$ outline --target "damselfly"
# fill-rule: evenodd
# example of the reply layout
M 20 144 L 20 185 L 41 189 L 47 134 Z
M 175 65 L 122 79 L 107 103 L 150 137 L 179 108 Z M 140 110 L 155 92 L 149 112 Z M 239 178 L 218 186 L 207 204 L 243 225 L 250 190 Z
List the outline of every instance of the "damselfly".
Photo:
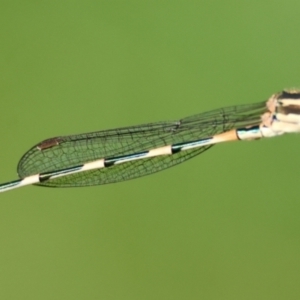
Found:
M 54 137 L 40 142 L 25 153 L 19 162 L 17 169 L 20 179 L 6 183 L 0 185 L 0 192 L 32 184 L 48 187 L 79 187 L 113 183 L 135 178 L 157 172 L 183 162 L 205 151 L 217 143 L 241 140 L 252 140 L 267 137 L 272 137 L 291 132 L 300 132 L 300 90 L 287 90 L 271 96 L 268 101 L 249 105 L 227 107 L 187 117 L 177 121 L 160 122 L 76 135 Z

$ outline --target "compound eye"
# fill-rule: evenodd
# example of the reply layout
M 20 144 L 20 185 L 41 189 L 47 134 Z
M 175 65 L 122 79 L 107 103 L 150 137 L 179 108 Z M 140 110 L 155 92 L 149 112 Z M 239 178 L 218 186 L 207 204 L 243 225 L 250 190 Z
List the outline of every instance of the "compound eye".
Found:
M 290 89 L 288 90 L 283 90 L 278 97 L 278 99 L 300 99 L 300 90 L 298 89 Z

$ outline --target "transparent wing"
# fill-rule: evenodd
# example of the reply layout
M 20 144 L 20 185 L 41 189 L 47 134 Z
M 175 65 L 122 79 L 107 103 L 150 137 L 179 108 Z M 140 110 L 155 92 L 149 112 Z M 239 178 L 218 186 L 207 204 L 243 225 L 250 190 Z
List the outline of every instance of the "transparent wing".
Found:
M 192 116 L 176 121 L 152 123 L 135 126 L 76 135 L 56 137 L 44 141 L 31 148 L 21 159 L 18 165 L 18 173 L 21 178 L 38 173 L 53 171 L 80 165 L 93 160 L 136 153 L 167 145 L 187 142 L 209 137 L 222 132 L 235 128 L 259 124 L 261 114 L 266 110 L 264 102 L 250 105 L 228 107 Z M 45 186 L 78 186 L 95 185 L 116 182 L 134 178 L 153 173 L 175 165 L 195 156 L 206 150 L 212 146 L 206 146 L 185 151 L 169 156 L 162 156 L 133 161 L 106 168 L 79 173 L 40 183 Z

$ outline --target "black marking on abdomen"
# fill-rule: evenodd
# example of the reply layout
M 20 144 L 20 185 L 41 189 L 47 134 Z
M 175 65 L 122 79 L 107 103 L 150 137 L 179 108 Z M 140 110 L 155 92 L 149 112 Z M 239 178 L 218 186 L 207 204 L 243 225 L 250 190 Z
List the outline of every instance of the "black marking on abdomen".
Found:
M 132 154 L 107 158 L 104 161 L 104 166 L 106 167 L 110 167 L 123 160 L 125 160 L 133 158 L 141 158 L 149 153 L 149 151 L 143 151 L 145 152 L 140 152 Z
M 55 171 L 51 171 L 40 173 L 39 177 L 39 181 L 42 182 L 49 180 L 52 177 L 62 174 L 66 174 L 71 173 L 75 171 L 78 171 L 82 169 L 84 165 L 80 165 L 76 166 L 59 170 Z
M 171 146 L 171 150 L 172 154 L 178 153 L 179 152 L 183 150 L 183 148 L 190 146 L 194 146 L 197 147 L 197 146 L 201 147 L 203 143 L 204 144 L 212 140 L 211 136 L 210 138 L 202 139 L 194 141 L 179 143 L 175 144 Z

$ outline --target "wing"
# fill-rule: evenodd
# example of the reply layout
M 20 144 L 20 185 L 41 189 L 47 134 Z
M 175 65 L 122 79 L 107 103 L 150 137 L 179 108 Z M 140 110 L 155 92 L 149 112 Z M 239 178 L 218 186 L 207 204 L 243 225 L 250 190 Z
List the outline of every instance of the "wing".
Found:
M 101 131 L 77 135 L 55 137 L 44 141 L 31 148 L 21 159 L 18 165 L 18 173 L 21 178 L 35 174 L 64 169 L 99 159 L 136 153 L 167 145 L 197 140 L 211 136 L 232 129 L 259 124 L 261 114 L 266 111 L 265 102 L 249 105 L 228 107 L 192 116 L 176 121 L 152 123 L 141 125 Z M 107 168 L 87 171 L 53 179 L 40 184 L 46 186 L 78 186 L 95 185 L 116 182 L 131 179 L 156 172 L 178 164 L 199 154 L 210 148 L 211 146 L 191 149 L 171 155 L 132 161 Z

